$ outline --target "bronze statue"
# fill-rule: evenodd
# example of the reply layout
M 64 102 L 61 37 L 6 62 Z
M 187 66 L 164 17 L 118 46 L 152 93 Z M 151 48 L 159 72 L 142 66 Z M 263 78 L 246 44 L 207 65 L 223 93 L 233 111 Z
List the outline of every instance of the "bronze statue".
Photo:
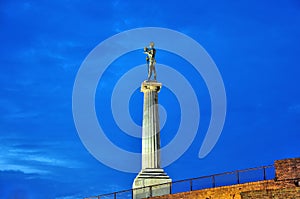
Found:
M 155 67 L 156 62 L 155 58 L 156 50 L 154 47 L 154 42 L 150 42 L 149 48 L 145 47 L 144 49 L 144 53 L 147 54 L 146 60 L 148 67 L 148 81 L 149 81 L 152 75 L 153 72 L 154 74 L 154 80 L 156 80 L 156 75 L 157 77 Z

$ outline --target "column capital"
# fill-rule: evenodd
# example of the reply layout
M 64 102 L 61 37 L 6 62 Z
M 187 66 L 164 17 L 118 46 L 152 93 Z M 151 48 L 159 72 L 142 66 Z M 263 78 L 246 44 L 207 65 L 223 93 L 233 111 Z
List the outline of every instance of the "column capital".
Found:
M 154 91 L 156 91 L 158 93 L 160 90 L 162 86 L 162 83 L 160 83 L 156 81 L 146 81 L 142 82 L 141 88 L 141 92 Z

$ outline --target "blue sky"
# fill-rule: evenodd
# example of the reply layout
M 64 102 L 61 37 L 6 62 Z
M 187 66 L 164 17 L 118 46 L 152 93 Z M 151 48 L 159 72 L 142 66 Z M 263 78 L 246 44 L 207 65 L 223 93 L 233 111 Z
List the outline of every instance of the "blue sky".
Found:
M 173 180 L 177 180 L 256 166 L 272 164 L 274 160 L 291 157 L 299 157 L 300 107 L 299 79 L 300 49 L 300 4 L 298 0 L 270 1 L 247 0 L 243 1 L 160 1 L 83 1 L 56 0 L 50 1 L 19 1 L 0 1 L 0 60 L 1 66 L 0 81 L 1 85 L 0 100 L 0 195 L 4 198 L 58 198 L 73 199 L 130 188 L 136 174 L 122 172 L 109 168 L 94 158 L 82 144 L 75 127 L 72 114 L 72 91 L 77 72 L 88 53 L 102 41 L 113 35 L 129 29 L 145 27 L 164 27 L 184 33 L 201 44 L 211 56 L 218 67 L 224 82 L 227 98 L 227 114 L 225 124 L 220 139 L 209 155 L 202 159 L 198 159 L 198 152 L 209 124 L 210 112 L 210 101 L 207 89 L 200 76 L 196 74 L 187 63 L 172 54 L 162 51 L 157 52 L 159 62 L 170 65 L 187 77 L 195 87 L 196 94 L 201 104 L 201 119 L 198 133 L 193 143 L 184 155 L 165 169 Z M 138 64 L 144 64 L 144 55 L 138 52 L 134 52 L 117 60 L 105 72 L 98 86 L 96 97 L 96 108 L 99 114 L 106 114 L 105 120 L 99 119 L 108 137 L 122 147 L 136 152 L 140 150 L 140 142 L 123 135 L 120 129 L 114 123 L 110 110 L 105 108 L 109 103 L 112 88 L 111 83 L 115 82 L 128 70 Z M 180 111 L 176 98 L 168 88 L 163 88 L 160 94 L 160 101 L 168 113 L 166 124 L 162 131 L 163 146 L 170 140 L 177 128 L 178 120 L 174 114 Z M 131 99 L 130 110 L 132 118 L 138 125 L 142 122 L 142 95 L 137 89 Z M 125 67 L 118 68 L 121 62 Z

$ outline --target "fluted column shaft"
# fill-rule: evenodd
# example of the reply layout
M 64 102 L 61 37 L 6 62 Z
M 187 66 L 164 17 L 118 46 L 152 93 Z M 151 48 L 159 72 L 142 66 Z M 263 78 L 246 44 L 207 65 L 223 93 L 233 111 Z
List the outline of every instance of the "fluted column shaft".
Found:
M 144 94 L 143 118 L 142 135 L 142 169 L 153 168 L 160 168 L 160 128 L 159 124 L 158 101 L 158 92 L 160 91 L 162 84 L 157 82 L 150 81 L 146 81 L 142 83 L 141 90 Z

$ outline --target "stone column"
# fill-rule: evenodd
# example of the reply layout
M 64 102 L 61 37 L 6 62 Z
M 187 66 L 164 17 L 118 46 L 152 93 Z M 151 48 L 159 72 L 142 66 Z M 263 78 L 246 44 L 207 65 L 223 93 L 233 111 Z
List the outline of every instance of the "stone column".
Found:
M 142 82 L 141 90 L 144 94 L 143 120 L 142 137 L 142 170 L 149 168 L 160 168 L 160 128 L 159 124 L 158 103 L 158 92 L 160 91 L 162 84 L 155 82 Z
M 144 81 L 141 86 L 141 90 L 144 94 L 143 120 L 142 133 L 142 169 L 138 175 L 135 179 L 133 185 L 133 198 L 135 199 L 146 198 L 152 196 L 156 196 L 168 194 L 170 193 L 170 186 L 171 180 L 160 166 L 160 128 L 159 124 L 158 101 L 158 93 L 162 87 L 161 83 L 154 81 Z M 167 183 L 163 185 L 159 185 L 159 184 Z

